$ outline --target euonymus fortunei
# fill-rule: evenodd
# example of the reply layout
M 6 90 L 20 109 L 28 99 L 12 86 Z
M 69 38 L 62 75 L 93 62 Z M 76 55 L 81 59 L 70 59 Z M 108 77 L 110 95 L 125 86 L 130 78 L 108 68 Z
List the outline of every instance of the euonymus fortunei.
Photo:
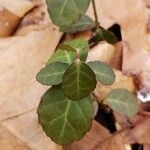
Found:
M 60 27 L 61 31 L 72 33 L 87 30 L 92 28 L 95 32 L 93 37 L 88 42 L 83 39 L 77 39 L 65 42 L 60 44 L 53 55 L 49 59 L 44 68 L 38 73 L 36 78 L 41 84 L 51 86 L 42 97 L 37 111 L 40 125 L 42 125 L 43 129 L 47 135 L 55 142 L 61 144 L 68 144 L 74 141 L 82 138 L 90 129 L 92 121 L 93 104 L 92 101 L 92 92 L 95 90 L 97 82 L 106 85 L 112 85 L 115 81 L 115 74 L 111 66 L 105 63 L 100 61 L 86 62 L 89 50 L 89 46 L 92 42 L 97 43 L 104 40 L 112 44 L 117 42 L 117 39 L 114 34 L 102 28 L 97 26 L 98 25 L 97 21 L 96 23 L 89 17 L 84 15 L 89 5 L 90 0 L 47 0 L 47 4 L 50 17 L 52 19 L 53 23 Z M 130 92 L 124 89 L 116 89 L 109 94 L 107 100 L 110 107 L 115 111 L 121 114 L 126 116 L 131 117 L 136 114 L 138 110 L 137 108 L 136 97 Z

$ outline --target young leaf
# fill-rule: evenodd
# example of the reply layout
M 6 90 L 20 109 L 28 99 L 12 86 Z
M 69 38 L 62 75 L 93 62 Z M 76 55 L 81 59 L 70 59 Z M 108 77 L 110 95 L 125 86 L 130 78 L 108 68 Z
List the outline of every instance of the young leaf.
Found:
M 49 14 L 51 19 L 52 19 L 53 23 L 59 26 L 67 26 L 78 20 L 81 16 L 81 15 L 85 14 L 86 10 L 87 11 L 90 1 L 91 0 L 79 0 L 81 1 L 75 0 L 46 0 L 47 2 Z
M 79 20 L 72 24 L 68 26 L 64 26 L 60 28 L 60 31 L 70 33 L 74 33 L 87 30 L 95 27 L 95 23 L 89 16 L 83 15 L 85 16 L 82 16 Z
M 72 47 L 78 51 L 80 56 L 80 60 L 82 61 L 86 61 L 89 49 L 89 46 L 87 41 L 83 39 L 76 39 L 74 40 L 65 42 L 65 44 L 66 44 Z
M 78 101 L 72 101 L 68 99 L 64 96 L 60 86 L 56 86 L 58 87 L 53 87 L 48 90 L 44 95 L 40 103 L 37 111 L 39 120 L 39 123 L 42 125 L 43 129 L 50 138 L 55 142 L 59 144 L 68 144 L 73 142 L 73 141 L 81 139 L 85 134 L 87 132 L 88 132 L 91 126 L 92 116 L 92 105 L 90 97 L 87 97 Z
M 39 80 L 39 82 L 44 85 L 48 85 L 50 86 L 60 84 L 62 82 L 62 78 L 65 71 L 68 67 L 68 65 L 60 62 L 54 62 L 56 63 L 52 63 L 46 66 L 45 68 L 41 69 L 42 70 L 38 73 L 36 78 L 38 82 Z
M 48 64 L 55 62 L 60 62 L 68 64 L 70 64 L 74 62 L 75 62 L 75 61 L 77 57 L 76 58 L 77 52 L 75 51 L 76 52 L 72 51 L 61 50 L 57 50 L 50 58 L 47 63 Z
M 92 61 L 94 62 L 89 62 L 88 64 L 91 69 L 93 70 L 96 76 L 96 80 L 100 82 L 105 85 L 111 85 L 115 80 L 115 75 L 113 70 L 110 65 L 107 64 L 99 61 Z
M 136 100 L 136 96 L 132 93 L 125 89 L 116 89 L 111 92 L 110 93 L 108 96 L 108 105 L 115 111 L 125 116 L 131 117 L 135 115 L 138 111 L 138 106 Z
M 79 100 L 87 96 L 95 89 L 96 85 L 96 81 L 94 72 L 91 70 L 89 66 L 82 62 L 76 62 L 74 63 L 68 67 L 68 68 L 65 72 L 63 77 L 62 86 L 63 91 L 65 96 L 70 99 L 73 100 Z
M 93 37 L 90 41 L 94 42 L 95 43 L 102 42 L 100 41 L 105 41 L 111 44 L 116 44 L 114 43 L 118 42 L 118 40 L 116 36 L 111 32 L 107 30 L 100 28 L 102 29 L 98 29 L 95 34 L 95 36 L 93 36 Z

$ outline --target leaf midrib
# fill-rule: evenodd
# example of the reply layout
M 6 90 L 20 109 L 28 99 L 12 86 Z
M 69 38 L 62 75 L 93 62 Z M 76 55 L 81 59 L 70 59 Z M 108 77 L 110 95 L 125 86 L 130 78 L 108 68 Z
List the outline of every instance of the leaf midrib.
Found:
M 64 118 L 65 118 L 64 122 L 61 133 L 60 134 L 60 141 L 64 133 L 66 122 L 67 124 L 68 117 L 67 119 L 68 114 L 67 116 L 68 113 L 71 102 L 72 101 L 68 101 L 68 102 L 65 113 L 64 114 Z
M 64 73 L 64 71 L 58 73 L 54 73 L 50 74 L 52 73 L 48 74 L 41 75 L 41 77 L 50 77 L 56 75 L 60 75 Z
M 60 15 L 58 15 L 57 19 L 58 21 L 60 17 L 61 17 L 64 10 L 65 6 L 67 2 L 67 0 L 65 0 L 64 5 L 63 3 L 62 8 L 60 12 Z
M 72 62 L 70 57 L 69 56 L 68 52 L 66 51 L 64 51 L 67 58 L 69 64 L 73 63 Z
M 78 62 L 76 66 L 77 72 L 77 79 L 76 77 L 77 83 L 76 81 L 77 85 L 76 83 L 77 86 L 77 90 L 79 96 L 80 93 L 80 87 L 79 82 L 80 84 L 79 80 L 80 82 L 80 66 Z
M 111 77 L 108 73 L 107 75 L 107 69 L 106 71 L 102 72 L 104 73 L 95 71 L 94 72 L 99 75 L 105 77 L 109 77 L 107 78 L 111 79 Z
M 74 0 L 72 0 L 72 2 L 75 8 L 76 12 L 80 12 L 79 11 L 75 3 L 74 4 Z

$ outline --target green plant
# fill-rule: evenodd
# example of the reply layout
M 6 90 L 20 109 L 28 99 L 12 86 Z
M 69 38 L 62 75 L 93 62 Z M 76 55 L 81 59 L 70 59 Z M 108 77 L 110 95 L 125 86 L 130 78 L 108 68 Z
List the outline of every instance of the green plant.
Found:
M 100 82 L 105 85 L 111 85 L 115 80 L 115 75 L 113 70 L 110 65 L 100 61 L 86 62 L 88 54 L 89 48 L 89 44 L 93 43 L 96 44 L 99 42 L 104 40 L 112 44 L 117 42 L 117 39 L 114 34 L 106 30 L 99 26 L 99 24 L 94 0 L 92 2 L 94 10 L 95 18 L 95 23 L 92 19 L 84 15 L 89 6 L 90 0 L 79 0 L 81 1 L 73 0 L 47 0 L 49 14 L 54 24 L 60 27 L 60 31 L 72 33 L 80 31 L 88 30 L 92 28 L 94 33 L 92 38 L 88 42 L 83 39 L 77 39 L 70 41 L 66 41 L 58 46 L 58 48 L 46 64 L 46 65 L 37 75 L 37 80 L 44 85 L 51 86 L 47 91 L 42 97 L 37 112 L 38 112 L 39 122 L 42 125 L 43 129 L 50 138 L 57 143 L 62 144 L 67 144 L 80 139 L 88 132 L 91 126 L 93 109 L 92 96 L 93 92 L 96 87 L 97 82 Z M 109 106 L 115 111 L 119 113 L 128 117 L 134 116 L 138 111 L 137 107 L 136 98 L 133 94 L 128 91 L 124 89 L 117 89 L 110 92 L 107 99 Z

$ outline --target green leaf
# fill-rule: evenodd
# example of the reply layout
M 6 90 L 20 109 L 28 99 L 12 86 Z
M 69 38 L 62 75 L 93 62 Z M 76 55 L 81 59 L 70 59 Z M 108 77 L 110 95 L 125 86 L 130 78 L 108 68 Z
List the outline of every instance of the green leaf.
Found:
M 82 15 L 84 15 L 88 8 L 90 1 L 91 0 L 79 0 L 81 1 L 77 0 L 46 0 L 48 7 L 49 14 L 51 19 L 52 19 L 53 23 L 59 26 L 67 26 L 78 20 Z
M 62 86 L 63 91 L 65 96 L 70 99 L 73 100 L 79 100 L 87 96 L 95 89 L 96 85 L 96 81 L 94 72 L 91 70 L 89 66 L 82 62 L 76 62 L 74 63 L 68 67 L 68 68 L 65 72 L 63 77 Z
M 68 144 L 73 142 L 73 141 L 81 139 L 89 130 L 91 126 L 92 116 L 92 103 L 90 97 L 87 97 L 78 101 L 72 101 L 68 99 L 64 96 L 60 86 L 56 86 L 58 87 L 53 87 L 48 90 L 44 95 L 40 103 L 37 111 L 39 120 L 39 123 L 42 125 L 43 129 L 50 138 L 55 142 L 59 144 Z
M 92 40 L 96 43 L 103 41 L 105 41 L 111 44 L 116 44 L 114 43 L 118 42 L 118 40 L 116 36 L 111 32 L 107 30 L 100 28 L 102 29 L 98 29 L 95 34 L 95 35 Z
M 76 51 L 73 47 L 72 47 L 69 45 L 62 43 L 64 44 L 59 44 L 58 49 L 69 51 L 77 52 Z
M 55 62 L 60 62 L 68 64 L 70 64 L 74 62 L 75 62 L 75 61 L 77 57 L 76 54 L 77 56 L 77 52 L 75 51 L 76 52 L 72 51 L 61 50 L 60 49 L 56 51 L 50 58 L 47 63 L 48 64 Z
M 67 41 L 64 43 L 72 47 L 78 51 L 80 56 L 80 60 L 82 61 L 86 61 L 88 54 L 89 49 L 89 45 L 87 41 L 83 39 L 74 39 L 76 40 Z
M 107 64 L 99 61 L 92 61 L 94 62 L 89 62 L 88 64 L 91 69 L 93 70 L 96 76 L 96 80 L 100 82 L 105 85 L 111 85 L 115 80 L 115 75 L 113 70 L 110 65 Z
M 36 78 L 37 80 L 38 81 L 44 85 L 50 85 L 48 86 L 60 84 L 62 82 L 62 78 L 65 71 L 68 67 L 68 65 L 60 62 L 54 62 L 56 63 L 52 63 L 46 66 L 45 68 L 41 69 L 42 70 L 38 73 Z
M 116 89 L 109 93 L 107 100 L 108 98 L 108 105 L 115 111 L 125 116 L 131 117 L 135 115 L 138 111 L 138 106 L 136 100 L 136 96 L 132 93 L 125 89 Z
M 68 26 L 64 26 L 60 28 L 60 31 L 70 33 L 74 33 L 83 31 L 88 30 L 95 27 L 95 23 L 90 17 L 85 15 L 86 16 L 83 16 L 76 22 Z

